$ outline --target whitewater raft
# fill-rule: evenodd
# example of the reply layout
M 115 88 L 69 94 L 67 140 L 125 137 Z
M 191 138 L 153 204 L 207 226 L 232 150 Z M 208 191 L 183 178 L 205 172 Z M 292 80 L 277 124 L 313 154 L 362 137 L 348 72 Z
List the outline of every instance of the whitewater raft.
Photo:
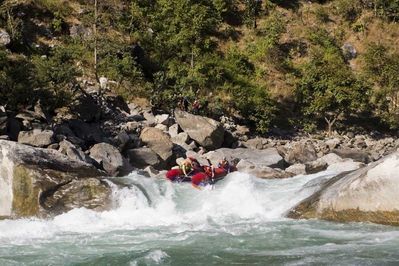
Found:
M 197 187 L 197 186 L 202 187 L 209 185 L 212 185 L 221 180 L 225 178 L 225 176 L 231 172 L 237 171 L 235 167 L 229 167 L 228 169 L 220 167 L 202 166 L 203 171 L 193 171 L 189 174 L 185 175 L 182 170 L 178 168 L 169 170 L 166 174 L 165 177 L 169 180 L 176 183 L 189 182 L 194 186 Z

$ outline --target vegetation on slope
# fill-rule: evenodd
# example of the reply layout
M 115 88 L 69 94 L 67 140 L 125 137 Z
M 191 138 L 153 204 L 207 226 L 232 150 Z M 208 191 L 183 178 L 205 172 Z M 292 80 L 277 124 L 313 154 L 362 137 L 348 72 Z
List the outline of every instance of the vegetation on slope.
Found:
M 32 105 L 39 99 L 46 104 L 50 113 L 59 107 L 69 104 L 83 85 L 83 80 L 94 81 L 103 75 L 110 80 L 110 89 L 130 100 L 139 97 L 147 98 L 154 107 L 169 110 L 175 107 L 180 96 L 200 99 L 208 115 L 217 116 L 228 114 L 245 119 L 260 133 L 266 133 L 274 127 L 311 130 L 348 126 L 370 129 L 377 127 L 395 130 L 398 126 L 399 54 L 395 45 L 399 37 L 399 0 L 334 0 L 328 1 L 240 0 L 128 0 L 98 1 L 96 26 L 94 1 L 72 0 L 4 0 L 0 8 L 0 28 L 6 30 L 11 38 L 11 43 L 0 49 L 0 104 L 7 104 L 8 110 L 16 110 Z M 96 65 L 94 58 L 95 47 L 98 52 Z

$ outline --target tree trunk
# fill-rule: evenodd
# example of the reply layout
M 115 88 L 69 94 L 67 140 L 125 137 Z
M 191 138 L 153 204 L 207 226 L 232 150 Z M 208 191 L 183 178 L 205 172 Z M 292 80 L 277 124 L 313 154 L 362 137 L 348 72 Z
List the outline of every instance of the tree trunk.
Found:
M 94 0 L 94 23 L 93 27 L 94 35 L 94 71 L 97 82 L 99 82 L 98 73 L 97 69 L 98 63 L 97 52 L 98 54 L 97 47 L 97 31 L 98 15 L 97 10 L 98 12 L 98 1 L 96 0 Z M 100 89 L 101 91 L 101 88 Z
M 326 117 L 324 118 L 327 124 L 327 132 L 328 136 L 331 136 L 332 135 L 332 131 L 333 125 L 334 125 L 336 121 L 338 116 L 335 117 L 331 119 L 330 119 Z

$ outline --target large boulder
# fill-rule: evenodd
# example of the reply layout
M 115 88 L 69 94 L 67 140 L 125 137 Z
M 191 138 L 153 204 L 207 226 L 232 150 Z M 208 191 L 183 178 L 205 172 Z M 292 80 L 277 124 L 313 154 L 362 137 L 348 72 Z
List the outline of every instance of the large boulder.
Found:
M 78 160 L 93 164 L 95 161 L 82 151 L 80 147 L 76 147 L 75 145 L 70 142 L 66 140 L 62 140 L 58 145 L 58 151 L 63 154 L 74 160 Z
M 54 132 L 50 130 L 45 130 L 35 129 L 31 131 L 23 131 L 19 132 L 18 138 L 18 142 L 20 143 L 29 145 L 37 147 L 46 147 L 51 144 L 52 144 L 54 140 L 53 139 Z
M 147 147 L 140 147 L 142 148 L 131 149 L 126 152 L 126 154 L 128 158 L 131 165 L 137 168 L 142 169 L 148 166 L 152 166 L 156 168 L 160 165 L 161 161 L 158 155 L 151 149 Z
M 54 214 L 53 209 L 42 204 L 50 197 L 54 197 L 58 190 L 75 180 L 83 180 L 87 178 L 101 178 L 104 174 L 93 166 L 84 162 L 69 158 L 54 150 L 37 148 L 9 141 L 0 140 L 0 217 L 7 218 L 14 218 L 36 216 L 44 217 L 49 215 Z M 86 197 L 76 199 L 71 207 L 91 207 L 85 203 Z M 101 204 L 96 206 L 97 209 L 100 205 L 105 206 L 108 204 L 108 194 L 107 197 L 101 197 Z M 57 213 L 69 210 L 69 208 L 58 207 Z M 62 198 L 57 206 L 63 206 Z
M 111 201 L 111 188 L 106 182 L 95 178 L 88 178 L 86 179 L 74 180 L 66 184 L 59 187 L 56 192 L 50 194 L 43 200 L 42 205 L 47 211 L 51 211 L 52 213 L 57 214 L 74 209 L 78 206 L 99 211 L 103 211 L 110 207 Z
M 399 171 L 399 152 L 397 152 L 365 167 L 348 174 L 346 173 L 336 176 L 325 183 L 320 190 L 300 203 L 288 213 L 288 217 L 295 218 L 317 218 L 336 221 L 365 221 L 384 224 L 399 225 L 399 199 L 398 195 L 399 185 L 399 180 L 397 174 Z
M 107 143 L 98 143 L 93 146 L 90 150 L 90 157 L 94 159 L 98 164 L 102 165 L 103 169 L 111 176 L 121 176 L 126 174 L 130 171 L 129 166 L 117 148 Z
M 353 159 L 353 160 L 358 162 L 367 163 L 370 161 L 369 154 L 365 151 L 364 151 L 357 149 L 343 148 L 339 148 L 341 149 L 334 149 L 332 152 L 336 154 L 342 158 L 348 158 Z
M 315 148 L 312 143 L 306 142 L 296 142 L 298 143 L 294 143 L 291 147 L 288 147 L 287 151 L 285 154 L 284 159 L 290 164 L 301 163 L 305 163 L 313 161 L 317 159 L 317 154 Z
M 140 137 L 143 143 L 146 145 L 151 149 L 167 164 L 168 164 L 172 161 L 173 157 L 173 144 L 170 138 L 170 136 L 161 130 L 156 128 L 147 127 L 142 130 Z
M 222 148 L 217 150 L 209 152 L 203 155 L 203 157 L 210 160 L 212 164 L 216 165 L 221 159 L 225 157 L 231 161 L 236 160 L 241 161 L 239 160 L 244 160 L 254 165 L 263 167 L 265 166 L 273 168 L 284 168 L 284 161 L 283 159 L 275 148 L 270 148 L 262 150 L 249 149 L 243 148 L 232 149 L 226 148 Z
M 222 125 L 218 122 L 214 120 L 209 118 L 191 114 L 180 110 L 176 110 L 175 113 L 176 121 L 184 132 L 186 132 L 191 138 L 197 142 L 202 146 L 209 150 L 213 150 L 221 147 L 223 143 L 224 139 L 224 135 L 225 131 Z
M 263 165 L 256 164 L 252 162 L 242 159 L 237 165 L 237 170 L 241 172 L 247 173 L 256 177 L 264 179 L 270 179 L 285 178 L 292 177 L 294 174 L 288 172 L 284 172 L 283 170 L 277 168 L 273 168 Z

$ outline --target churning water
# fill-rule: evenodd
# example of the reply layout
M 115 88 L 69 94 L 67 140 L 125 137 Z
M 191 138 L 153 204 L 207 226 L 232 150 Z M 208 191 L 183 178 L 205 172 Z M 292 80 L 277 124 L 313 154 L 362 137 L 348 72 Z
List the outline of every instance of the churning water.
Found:
M 312 220 L 293 220 L 284 218 L 285 213 L 297 203 L 317 190 L 320 180 L 331 178 L 335 173 L 325 172 L 314 175 L 298 176 L 290 179 L 272 180 L 261 180 L 242 173 L 232 173 L 212 189 L 195 190 L 188 184 L 174 184 L 162 179 L 147 179 L 134 173 L 118 181 L 131 185 L 122 189 L 114 188 L 114 210 L 99 213 L 84 209 L 76 209 L 49 220 L 27 219 L 0 221 L 0 265 L 269 265 L 273 264 L 296 265 L 354 265 L 388 265 L 399 264 L 399 228 L 363 223 L 343 224 Z

